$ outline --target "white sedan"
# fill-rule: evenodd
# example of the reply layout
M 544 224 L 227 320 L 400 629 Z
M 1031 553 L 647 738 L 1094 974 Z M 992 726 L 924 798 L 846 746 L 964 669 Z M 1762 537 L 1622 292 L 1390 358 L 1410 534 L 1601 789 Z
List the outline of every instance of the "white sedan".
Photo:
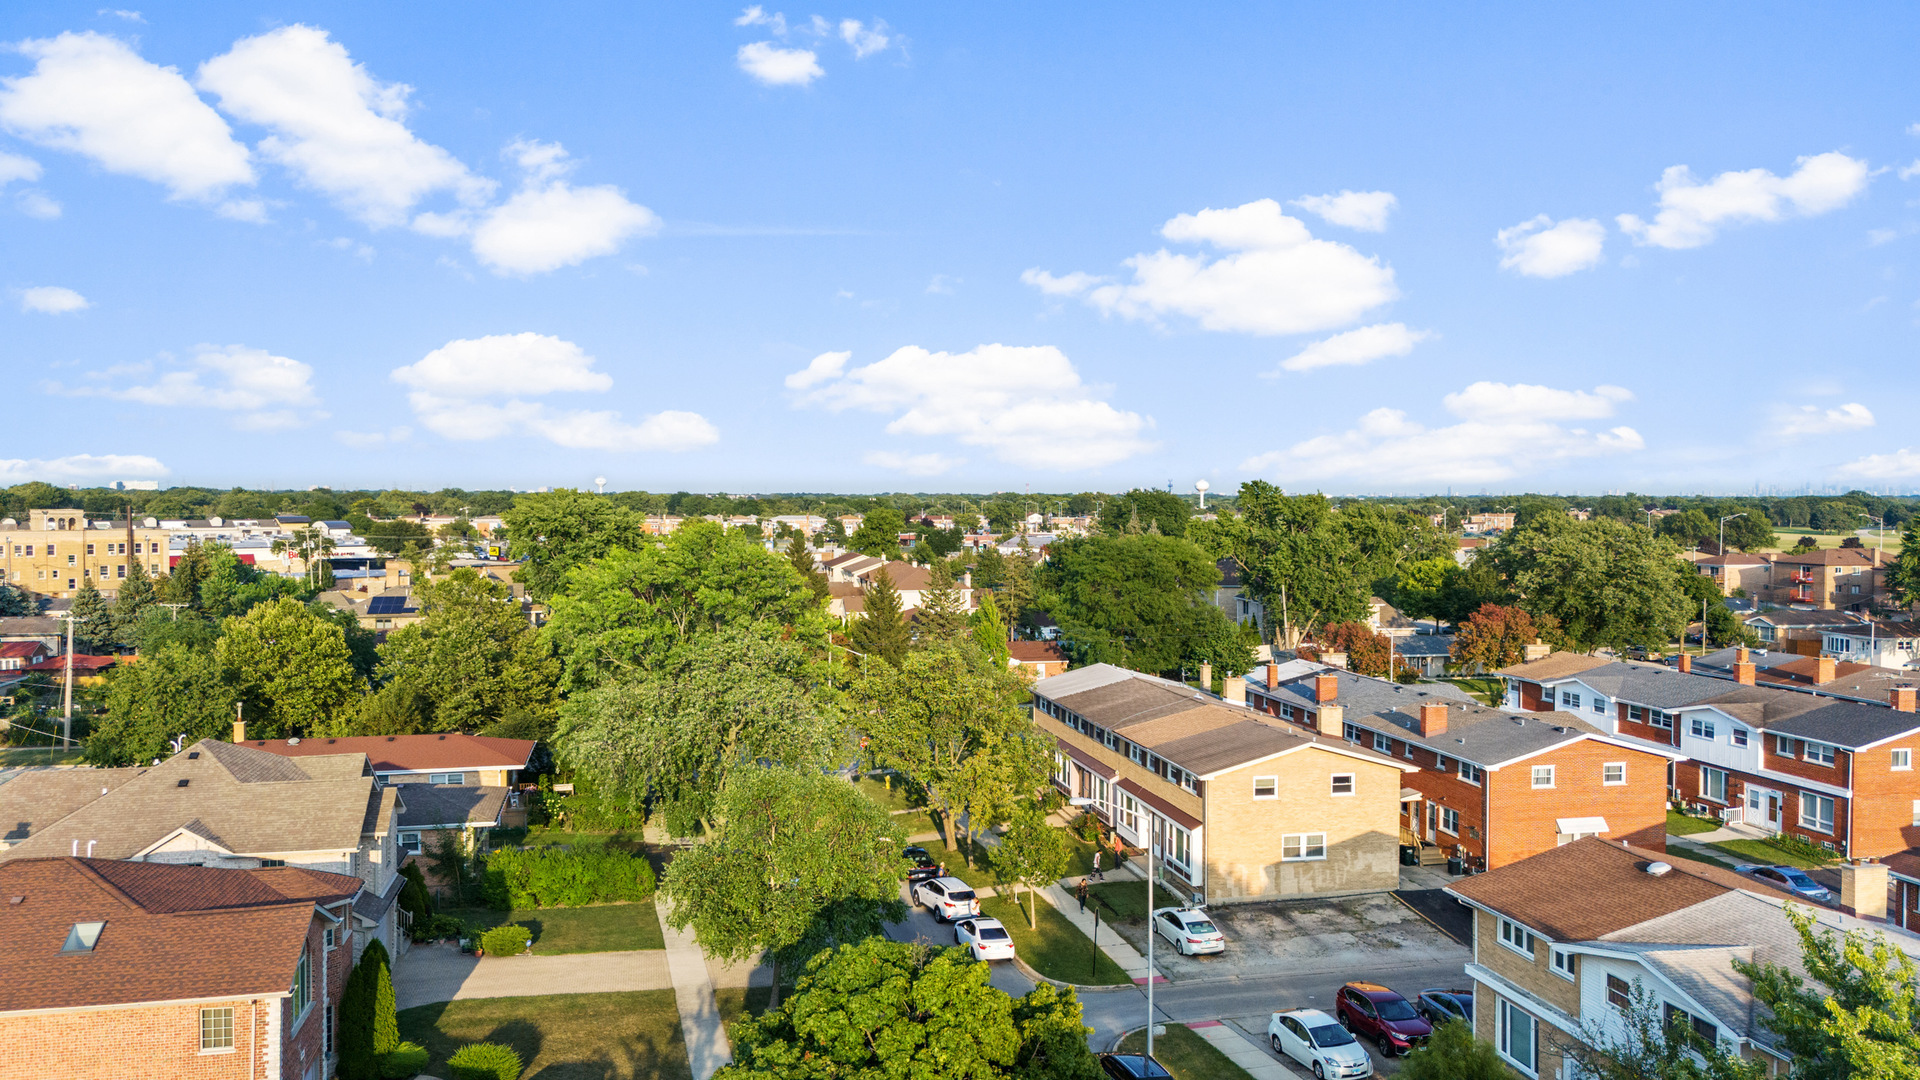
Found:
M 979 906 L 977 896 L 972 887 L 962 880 L 954 877 L 939 877 L 917 883 L 912 893 L 915 903 L 927 909 L 941 922 L 950 922 L 979 915 Z
M 1268 1035 L 1273 1050 L 1310 1068 L 1314 1076 L 1323 1080 L 1337 1080 L 1372 1076 L 1374 1071 L 1371 1057 L 1350 1032 L 1332 1017 L 1316 1009 L 1300 1009 L 1282 1013 L 1272 1013 Z
M 976 960 L 984 961 L 1011 959 L 1015 956 L 1015 947 L 1007 930 L 999 920 L 988 917 L 961 920 L 955 927 L 955 939 L 957 944 L 967 946 Z
M 1161 908 L 1154 913 L 1153 925 L 1158 933 L 1172 944 L 1184 955 L 1213 954 L 1223 952 L 1225 947 L 1224 937 L 1206 913 L 1196 908 Z

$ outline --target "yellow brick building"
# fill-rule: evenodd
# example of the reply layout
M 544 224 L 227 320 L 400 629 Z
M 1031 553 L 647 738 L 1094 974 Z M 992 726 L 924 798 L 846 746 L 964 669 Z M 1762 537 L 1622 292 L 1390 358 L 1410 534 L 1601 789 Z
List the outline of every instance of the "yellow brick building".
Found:
M 101 592 L 115 593 L 136 561 L 152 576 L 168 572 L 170 532 L 164 529 L 87 519 L 81 510 L 31 510 L 25 527 L 11 519 L 0 523 L 0 579 L 33 593 L 54 597 L 73 597 L 83 580 L 90 580 Z

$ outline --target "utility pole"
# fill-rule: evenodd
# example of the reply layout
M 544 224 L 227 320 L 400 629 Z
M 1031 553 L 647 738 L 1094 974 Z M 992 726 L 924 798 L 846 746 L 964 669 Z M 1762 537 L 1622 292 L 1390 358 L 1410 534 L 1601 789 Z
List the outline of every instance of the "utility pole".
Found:
M 72 745 L 72 701 L 74 645 L 74 623 L 78 620 L 70 610 L 62 614 L 67 623 L 67 643 L 64 668 L 62 749 L 69 749 Z
M 172 614 L 172 621 L 177 622 L 178 609 L 186 608 L 192 605 L 184 603 L 161 603 L 156 605 L 170 609 Z
M 1747 516 L 1745 512 L 1719 518 L 1719 537 L 1717 555 L 1724 557 L 1724 527 L 1726 521 Z M 1723 583 L 1724 579 L 1724 563 L 1723 565 Z

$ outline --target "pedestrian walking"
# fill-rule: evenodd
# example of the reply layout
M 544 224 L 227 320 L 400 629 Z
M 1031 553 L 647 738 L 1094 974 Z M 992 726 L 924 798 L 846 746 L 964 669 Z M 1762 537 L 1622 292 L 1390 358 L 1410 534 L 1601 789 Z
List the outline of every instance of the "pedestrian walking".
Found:
M 1086 909 L 1087 893 L 1087 885 L 1084 877 L 1078 885 L 1076 892 L 1079 904 L 1079 912 L 1084 913 Z
M 1093 853 L 1092 864 L 1092 871 L 1090 876 L 1093 880 L 1102 881 L 1104 880 L 1102 869 L 1102 852 L 1097 850 Z

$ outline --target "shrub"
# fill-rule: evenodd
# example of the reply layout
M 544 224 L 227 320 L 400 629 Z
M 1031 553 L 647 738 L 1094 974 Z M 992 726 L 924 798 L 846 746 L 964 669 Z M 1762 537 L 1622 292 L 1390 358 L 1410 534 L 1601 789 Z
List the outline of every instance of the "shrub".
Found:
M 449 1058 L 448 1065 L 455 1080 L 518 1080 L 523 1067 L 519 1055 L 510 1047 L 496 1043 L 473 1043 L 462 1047 Z
M 484 890 L 498 909 L 525 909 L 562 906 L 578 906 L 603 902 L 644 900 L 655 892 L 655 878 L 648 861 L 612 847 L 576 848 L 544 847 L 531 849 L 502 849 L 487 856 Z
M 403 1042 L 380 1060 L 380 1072 L 384 1080 L 404 1080 L 425 1070 L 429 1057 L 428 1051 L 420 1045 L 410 1042 Z
M 1766 838 L 1764 842 L 1806 860 L 1820 862 L 1828 862 L 1837 858 L 1837 853 L 1798 836 L 1781 833 Z
M 531 931 L 528 927 L 517 924 L 509 924 L 486 931 L 481 938 L 481 946 L 489 956 L 514 956 L 526 951 L 531 939 Z

